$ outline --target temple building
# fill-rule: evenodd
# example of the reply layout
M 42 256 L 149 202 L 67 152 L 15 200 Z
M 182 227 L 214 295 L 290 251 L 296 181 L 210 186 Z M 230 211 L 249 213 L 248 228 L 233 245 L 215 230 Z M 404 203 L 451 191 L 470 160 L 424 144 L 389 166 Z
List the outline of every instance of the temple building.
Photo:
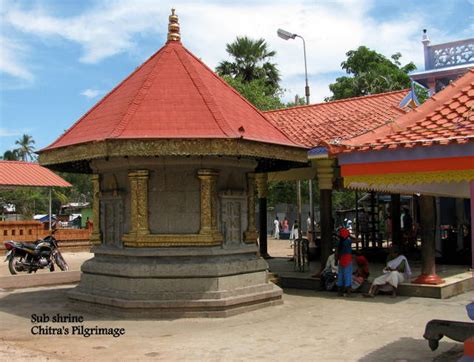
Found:
M 420 207 L 422 238 L 422 275 L 414 283 L 441 284 L 442 280 L 435 273 L 435 257 L 436 211 L 434 196 L 447 196 L 471 199 L 470 231 L 469 244 L 464 250 L 471 249 L 471 263 L 474 263 L 474 215 L 473 210 L 474 190 L 474 115 L 472 111 L 474 104 L 474 70 L 469 70 L 465 75 L 452 83 L 411 113 L 399 118 L 395 123 L 383 125 L 365 134 L 343 142 L 335 141 L 328 143 L 329 154 L 337 156 L 345 186 L 351 189 L 368 190 L 397 193 L 417 193 L 421 195 Z
M 93 173 L 93 258 L 82 265 L 81 283 L 69 295 L 78 306 L 103 308 L 147 316 L 224 316 L 259 307 L 281 303 L 281 289 L 267 280 L 268 263 L 258 254 L 255 215 L 256 196 L 266 199 L 266 172 L 296 168 L 307 164 L 307 148 L 291 140 L 182 45 L 178 17 L 174 12 L 169 16 L 168 42 L 109 93 L 52 144 L 40 151 L 40 163 L 54 170 Z
M 473 38 L 432 45 L 425 28 L 423 32 L 423 36 L 422 40 L 424 52 L 424 63 L 425 71 L 411 73 L 410 78 L 428 88 L 431 95 L 441 90 L 448 85 L 452 81 L 465 74 L 468 69 L 474 67 L 474 38 Z

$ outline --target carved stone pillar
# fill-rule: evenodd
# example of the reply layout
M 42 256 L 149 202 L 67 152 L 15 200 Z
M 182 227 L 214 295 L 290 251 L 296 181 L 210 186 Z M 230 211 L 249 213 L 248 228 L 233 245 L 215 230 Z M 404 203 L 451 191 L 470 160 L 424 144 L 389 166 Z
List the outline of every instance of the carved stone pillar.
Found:
M 247 207 L 248 211 L 247 216 L 248 223 L 247 230 L 244 234 L 244 241 L 247 243 L 256 243 L 257 239 L 257 235 L 255 215 L 255 173 L 247 173 Z
M 129 234 L 134 234 L 137 236 L 147 235 L 150 233 L 148 225 L 148 186 L 149 170 L 136 170 L 128 173 L 130 184 L 131 220 L 131 229 Z
M 91 243 L 94 245 L 100 245 L 101 241 L 100 228 L 99 222 L 100 218 L 100 174 L 92 174 L 93 198 L 93 214 L 92 216 L 93 228 L 91 236 Z
M 217 186 L 216 188 L 218 172 L 216 170 L 206 169 L 199 169 L 197 175 L 200 180 L 200 204 L 201 208 L 200 215 L 201 219 L 200 226 L 200 234 L 212 234 L 217 231 Z
M 259 246 L 260 254 L 263 258 L 270 256 L 268 255 L 267 238 L 267 205 L 268 183 L 268 177 L 266 173 L 256 174 L 256 181 L 259 203 Z
M 332 250 L 332 233 L 334 228 L 332 214 L 332 193 L 334 173 L 334 169 L 335 159 L 317 159 L 313 161 L 316 166 L 317 175 L 320 192 L 321 234 L 321 268 L 323 269 Z

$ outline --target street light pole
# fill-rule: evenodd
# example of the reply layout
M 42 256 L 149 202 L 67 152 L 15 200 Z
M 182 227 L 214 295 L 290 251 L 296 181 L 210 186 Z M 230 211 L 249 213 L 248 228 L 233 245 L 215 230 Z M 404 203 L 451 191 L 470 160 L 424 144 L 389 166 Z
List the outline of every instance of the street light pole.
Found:
M 310 89 L 308 80 L 307 67 L 306 47 L 305 43 L 305 39 L 301 36 L 297 34 L 286 31 L 282 29 L 278 29 L 277 33 L 279 37 L 285 40 L 294 39 L 297 37 L 301 38 L 303 42 L 304 59 L 305 73 L 305 90 L 306 104 L 309 105 L 310 103 Z M 309 181 L 309 191 L 310 213 L 310 226 L 308 231 L 310 231 L 310 247 L 313 247 L 314 241 L 315 230 L 314 229 L 314 210 L 313 197 L 312 184 L 313 180 L 311 178 Z M 298 215 L 299 233 L 301 236 L 302 232 L 302 219 L 301 215 L 302 211 L 301 198 L 301 181 L 298 179 L 297 184 Z
M 310 89 L 308 81 L 307 68 L 307 63 L 306 50 L 305 41 L 303 37 L 299 35 L 296 35 L 296 37 L 298 37 L 302 39 L 303 43 L 304 58 L 305 72 L 305 88 L 306 104 L 309 105 L 310 101 Z

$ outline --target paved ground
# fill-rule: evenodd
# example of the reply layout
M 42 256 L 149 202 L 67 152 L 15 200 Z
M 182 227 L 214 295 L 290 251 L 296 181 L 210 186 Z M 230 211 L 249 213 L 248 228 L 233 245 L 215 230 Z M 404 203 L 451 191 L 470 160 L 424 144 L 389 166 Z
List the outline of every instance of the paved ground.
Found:
M 149 358 L 165 360 L 260 360 L 375 361 L 453 361 L 462 355 L 462 345 L 448 340 L 441 343 L 438 351 L 431 352 L 426 341 L 422 337 L 426 323 L 434 318 L 468 321 L 464 306 L 470 301 L 467 294 L 446 300 L 380 297 L 370 301 L 362 298 L 338 298 L 334 294 L 287 290 L 284 296 L 284 305 L 266 308 L 225 319 L 194 319 L 142 321 L 121 321 L 74 312 L 67 304 L 66 293 L 70 287 L 55 287 L 17 290 L 13 292 L 0 292 L 0 360 L 15 360 L 29 358 L 37 360 L 139 360 Z M 33 336 L 30 330 L 34 325 L 31 321 L 31 314 L 43 315 L 51 317 L 59 313 L 63 315 L 83 315 L 85 319 L 82 326 L 89 327 L 125 328 L 126 334 L 117 338 L 110 336 Z M 78 324 L 48 323 L 42 326 L 71 327 Z
M 10 292 L 0 291 L 0 360 L 138 360 L 149 359 L 172 360 L 262 360 L 347 361 L 456 361 L 462 354 L 462 344 L 447 340 L 443 341 L 437 351 L 432 352 L 422 337 L 426 323 L 432 319 L 443 319 L 468 321 L 465 309 L 473 295 L 465 294 L 445 300 L 400 297 L 396 299 L 384 296 L 370 300 L 364 299 L 359 295 L 353 298 L 339 298 L 333 293 L 307 291 L 285 290 L 283 305 L 259 310 L 225 319 L 194 319 L 139 321 L 130 320 L 122 321 L 105 316 L 90 315 L 74 311 L 67 301 L 66 293 L 73 286 L 59 286 L 16 290 Z M 88 338 L 76 335 L 58 336 L 32 335 L 31 328 L 36 325 L 31 322 L 31 314 L 44 314 L 52 318 L 55 314 L 84 316 L 84 323 L 46 323 L 41 326 L 64 327 L 71 329 L 73 325 L 88 327 L 125 328 L 125 335 L 117 338 L 110 336 L 92 336 Z M 270 251 L 273 256 L 287 257 L 291 252 L 287 242 L 270 240 Z M 66 258 L 73 270 L 79 270 L 80 263 L 91 256 L 87 253 L 66 253 Z M 0 274 L 5 272 L 5 265 L 1 265 Z

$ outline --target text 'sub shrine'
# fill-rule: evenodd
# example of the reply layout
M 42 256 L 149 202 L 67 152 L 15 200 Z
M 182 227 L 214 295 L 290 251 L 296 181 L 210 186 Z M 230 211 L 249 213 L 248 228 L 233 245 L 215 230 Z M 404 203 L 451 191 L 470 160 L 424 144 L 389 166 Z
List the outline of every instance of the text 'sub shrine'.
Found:
M 281 289 L 267 280 L 267 263 L 258 254 L 256 243 L 255 209 L 256 187 L 266 188 L 265 179 L 259 180 L 260 173 L 287 169 L 306 163 L 306 150 L 283 134 L 258 111 L 181 44 L 178 19 L 174 12 L 169 17 L 168 42 L 107 95 L 52 144 L 40 152 L 40 163 L 54 170 L 92 173 L 94 195 L 92 240 L 94 257 L 83 265 L 81 282 L 69 295 L 78 305 L 112 308 L 123 312 L 185 316 L 224 316 L 246 310 L 281 302 Z

